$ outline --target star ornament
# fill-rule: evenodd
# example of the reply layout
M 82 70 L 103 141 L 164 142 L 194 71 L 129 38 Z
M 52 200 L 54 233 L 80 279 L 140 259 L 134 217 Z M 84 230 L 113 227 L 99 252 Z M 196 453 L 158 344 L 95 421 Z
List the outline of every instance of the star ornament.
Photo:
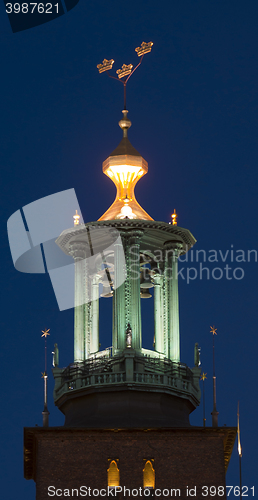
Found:
M 45 338 L 50 335 L 49 333 L 50 329 L 47 330 L 46 327 L 44 331 L 42 331 L 43 335 L 41 335 L 41 337 L 45 337 Z
M 206 375 L 208 374 L 203 372 L 204 373 L 200 376 L 202 377 L 199 379 L 205 381 L 203 380 L 207 379 Z
M 210 329 L 210 333 L 213 333 L 214 336 L 214 334 L 217 335 L 216 330 L 217 332 L 217 330 L 214 325 L 212 328 L 210 325 L 211 331 Z
M 45 372 L 41 372 L 42 377 L 40 378 L 45 378 L 47 375 L 48 374 L 44 371 Z

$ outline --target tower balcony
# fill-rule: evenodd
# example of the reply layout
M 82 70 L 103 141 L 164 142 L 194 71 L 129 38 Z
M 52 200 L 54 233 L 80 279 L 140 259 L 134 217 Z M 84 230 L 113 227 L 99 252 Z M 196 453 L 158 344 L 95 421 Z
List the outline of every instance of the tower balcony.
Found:
M 109 348 L 83 362 L 70 364 L 66 369 L 54 368 L 53 372 L 55 380 L 54 397 L 55 403 L 65 415 L 65 425 L 73 427 L 105 428 L 144 427 L 156 427 L 189 426 L 189 415 L 200 402 L 200 390 L 199 385 L 200 369 L 196 367 L 192 369 L 180 362 L 173 362 L 163 356 L 153 352 L 153 356 L 128 348 L 121 352 L 112 354 L 113 349 Z

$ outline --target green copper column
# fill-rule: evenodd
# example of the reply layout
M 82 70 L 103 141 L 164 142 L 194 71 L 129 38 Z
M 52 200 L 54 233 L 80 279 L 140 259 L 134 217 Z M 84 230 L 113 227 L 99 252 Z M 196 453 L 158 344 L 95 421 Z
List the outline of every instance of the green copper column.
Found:
M 163 329 L 164 335 L 163 339 L 164 343 L 163 352 L 165 354 L 166 358 L 169 358 L 169 283 L 168 277 L 169 273 L 169 263 L 166 256 L 166 251 L 164 251 L 163 256 L 164 267 L 163 284 L 162 290 L 163 300 Z
M 85 358 L 84 332 L 85 324 L 85 258 L 86 256 L 85 243 L 81 242 L 73 242 L 70 246 L 70 252 L 74 259 L 75 263 L 75 285 L 74 308 L 74 362 L 82 362 Z
M 140 240 L 144 232 L 139 230 L 129 231 L 128 233 L 126 249 L 127 276 L 126 285 L 126 324 L 130 323 L 132 334 L 132 348 L 140 350 L 142 346 L 141 317 L 140 288 Z
M 91 294 L 90 317 L 90 322 L 91 326 L 90 337 L 90 353 L 94 353 L 99 351 L 99 282 L 100 276 L 97 274 L 91 278 Z
M 112 343 L 114 351 L 119 350 L 123 350 L 125 347 L 125 332 L 126 328 L 125 309 L 125 281 L 120 285 L 121 282 L 126 273 L 124 256 L 123 239 L 123 233 L 120 233 L 121 241 L 114 244 L 114 279 L 113 306 L 113 322 Z
M 164 303 L 163 280 L 163 275 L 158 273 L 154 275 L 154 321 L 155 343 L 155 351 L 162 353 L 164 353 L 164 332 L 163 315 Z
M 86 258 L 83 262 L 84 288 L 84 347 L 85 351 L 84 352 L 84 360 L 88 359 L 88 357 L 91 351 L 91 309 L 92 305 L 91 300 L 91 291 L 89 288 L 91 285 L 91 281 L 89 278 L 89 267 Z
M 169 330 L 168 335 L 169 357 L 172 361 L 176 362 L 180 362 L 180 344 L 179 321 L 179 311 L 178 288 L 178 258 L 182 250 L 183 245 L 179 242 L 171 242 L 166 245 L 166 259 L 168 264 L 167 269 L 168 291 L 168 301 L 167 305 L 168 309 L 168 322 Z

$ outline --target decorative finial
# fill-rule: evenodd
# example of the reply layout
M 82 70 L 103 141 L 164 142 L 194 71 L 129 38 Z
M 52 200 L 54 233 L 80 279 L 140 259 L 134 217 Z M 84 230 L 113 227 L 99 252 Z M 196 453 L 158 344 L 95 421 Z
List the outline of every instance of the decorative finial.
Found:
M 218 415 L 219 413 L 216 408 L 216 385 L 215 366 L 215 353 L 214 336 L 217 335 L 217 330 L 214 325 L 212 328 L 210 325 L 211 330 L 210 331 L 213 335 L 213 410 L 211 414 L 212 416 L 212 426 L 214 427 L 218 427 Z
M 102 64 L 98 64 L 97 67 L 99 71 L 99 73 L 102 73 L 111 69 L 115 61 L 112 59 L 110 60 L 104 59 Z
M 76 213 L 73 217 L 74 221 L 74 226 L 79 225 L 80 217 L 80 215 L 78 213 L 76 209 Z
M 149 43 L 143 42 L 142 41 L 141 47 L 138 47 L 134 50 L 138 53 L 137 54 L 139 57 L 144 55 L 150 52 L 151 52 L 152 46 L 153 46 L 153 42 L 147 42 Z
M 41 335 L 41 337 L 45 337 L 45 338 L 50 335 L 49 333 L 50 329 L 47 330 L 46 327 L 44 331 L 42 331 L 43 335 Z
M 43 335 L 40 336 L 45 338 L 45 370 L 42 374 L 42 378 L 44 379 L 44 409 L 42 413 L 43 417 L 43 427 L 48 427 L 49 423 L 49 412 L 47 406 L 47 381 L 48 377 L 47 372 L 47 338 L 50 334 L 49 333 L 50 329 L 44 329 L 46 330 L 42 331 Z
M 128 112 L 129 111 L 125 109 L 121 112 L 123 113 L 123 118 L 119 121 L 119 125 L 120 127 L 123 131 L 123 137 L 127 137 L 127 132 L 129 128 L 130 128 L 132 123 L 131 122 L 128 118 L 127 116 Z
M 174 209 L 174 211 L 172 215 L 171 214 L 172 221 L 172 225 L 177 225 L 177 220 L 178 214 L 176 213 L 176 209 Z
M 131 64 L 127 65 L 123 64 L 122 68 L 116 71 L 118 78 L 108 74 L 108 76 L 112 78 L 122 82 L 124 86 L 124 110 L 126 110 L 126 85 L 128 81 L 131 76 L 141 63 L 144 55 L 150 52 L 152 48 L 153 43 L 151 42 L 145 43 L 147 42 L 142 42 L 141 47 L 137 47 L 135 50 L 140 58 L 141 57 L 140 61 L 136 67 L 132 71 L 133 65 Z M 100 73 L 110 70 L 112 68 L 114 61 L 113 59 L 110 60 L 104 59 L 102 64 L 98 64 L 97 67 Z
M 208 374 L 203 372 L 203 374 L 201 376 L 200 380 L 204 381 L 203 382 L 203 426 L 204 428 L 206 424 L 205 411 L 205 385 L 204 383 L 207 378 L 206 375 Z
M 212 328 L 210 325 L 211 331 L 210 329 L 210 333 L 213 333 L 214 336 L 214 334 L 217 335 L 216 330 L 217 332 L 217 330 L 214 325 Z
M 242 455 L 242 449 L 240 441 L 240 431 L 239 416 L 240 416 L 239 413 L 239 400 L 238 402 L 237 419 L 237 426 L 238 442 L 238 450 L 239 456 L 241 459 Z
M 239 401 L 238 401 L 237 420 L 237 426 L 238 444 L 239 463 L 239 472 L 240 496 L 241 499 L 242 495 L 241 493 L 242 491 L 242 469 L 241 465 L 242 453 L 242 449 L 240 441 L 240 433 L 239 414 Z
M 118 76 L 119 79 L 124 78 L 126 76 L 130 75 L 132 71 L 133 66 L 134 65 L 130 64 L 129 65 L 123 64 L 122 69 L 117 70 L 116 72 Z

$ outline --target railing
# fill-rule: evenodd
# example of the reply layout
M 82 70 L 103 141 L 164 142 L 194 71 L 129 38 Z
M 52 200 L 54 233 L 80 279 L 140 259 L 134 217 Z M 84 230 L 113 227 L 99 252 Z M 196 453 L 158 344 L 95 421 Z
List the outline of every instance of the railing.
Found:
M 116 355 L 112 357 L 108 356 L 93 357 L 83 362 L 69 365 L 60 375 L 56 381 L 55 396 L 59 397 L 64 393 L 76 389 L 81 389 L 89 386 L 108 385 L 124 383 L 158 385 L 167 386 L 176 390 L 190 392 L 198 392 L 198 388 L 196 388 L 193 382 L 193 373 L 184 363 L 175 363 L 168 359 L 154 358 L 148 355 L 137 355 L 133 358 L 136 364 L 132 380 L 127 380 L 124 356 L 123 354 Z
M 68 380 L 61 384 L 55 391 L 57 397 L 60 397 L 64 393 L 76 389 L 81 389 L 88 386 L 104 385 L 117 384 L 125 382 L 126 378 L 125 372 L 118 372 L 114 373 L 103 373 L 90 375 L 85 377 L 77 378 L 72 380 Z
M 142 356 L 136 356 L 135 361 L 141 362 L 144 357 L 144 361 L 145 369 L 148 370 L 155 371 L 156 374 L 158 372 L 188 381 L 193 382 L 193 374 L 190 368 L 186 364 L 179 362 L 174 362 L 166 358 L 162 359 L 152 357 L 148 355 Z
M 66 382 L 67 380 L 84 377 L 88 375 L 101 373 L 106 372 L 112 372 L 112 366 L 114 362 L 118 362 L 124 358 L 122 356 L 110 357 L 109 354 L 106 356 L 92 357 L 82 362 L 78 363 L 73 363 L 67 366 L 62 373 L 62 382 Z

